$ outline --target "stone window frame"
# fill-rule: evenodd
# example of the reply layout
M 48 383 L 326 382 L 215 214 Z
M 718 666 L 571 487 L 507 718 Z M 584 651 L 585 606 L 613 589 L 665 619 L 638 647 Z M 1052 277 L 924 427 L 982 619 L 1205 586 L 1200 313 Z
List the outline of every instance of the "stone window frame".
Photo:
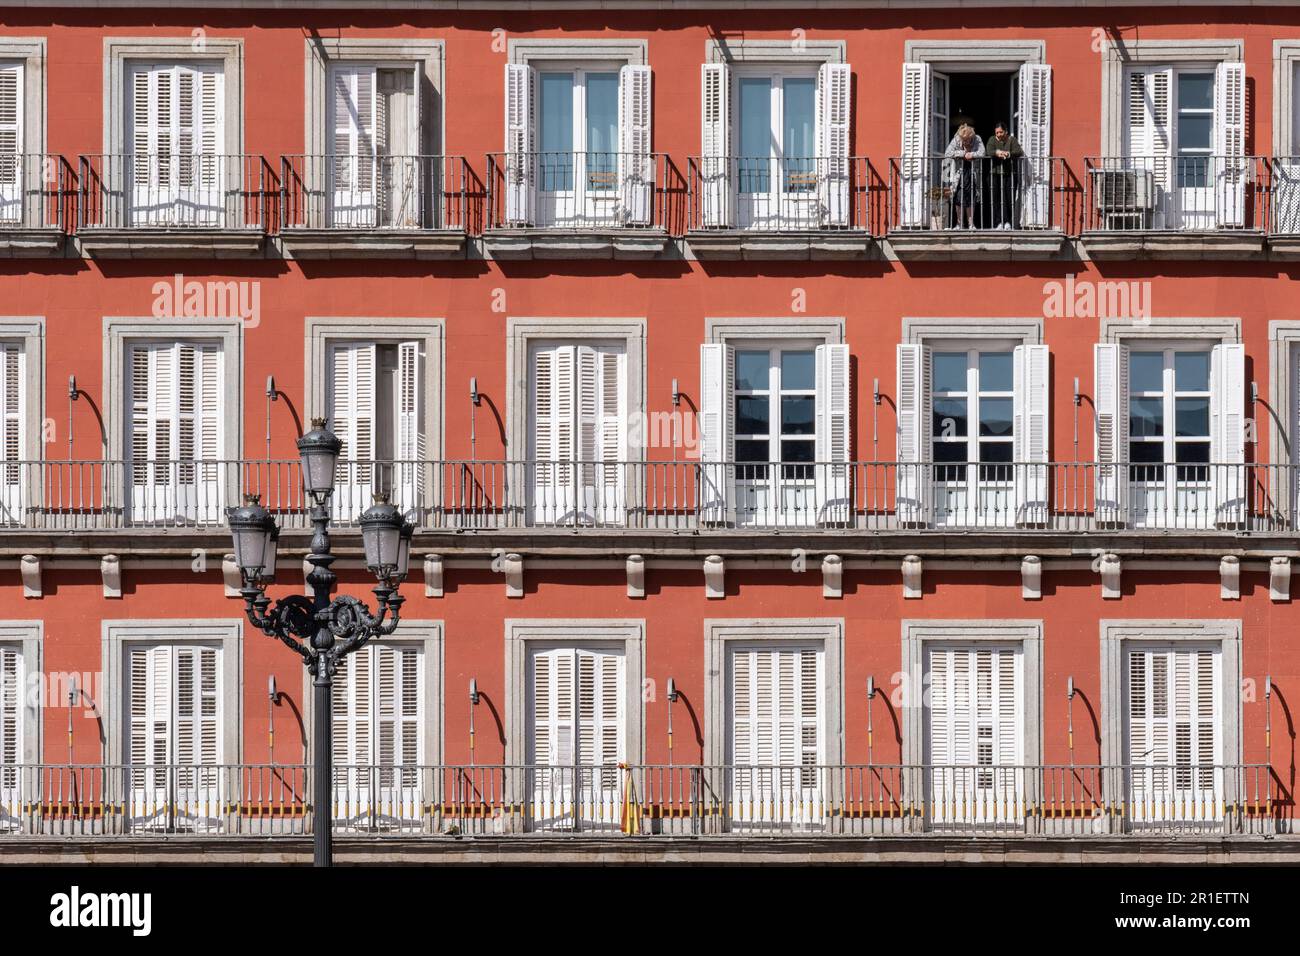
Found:
M 843 765 L 845 749 L 844 682 L 845 618 L 706 618 L 703 624 L 705 672 L 704 695 L 704 766 L 723 767 L 727 762 L 727 739 L 729 727 L 727 708 L 727 654 L 729 646 L 736 644 L 823 642 L 823 699 L 825 711 L 822 718 L 826 765 Z
M 445 41 L 441 39 L 342 37 L 309 36 L 304 42 L 305 102 L 304 151 L 308 156 L 328 153 L 328 135 L 326 127 L 328 116 L 328 67 L 339 61 L 359 61 L 383 65 L 392 64 L 419 66 L 424 81 L 421 85 L 420 115 L 428 118 L 420 132 L 422 154 L 441 155 L 445 142 Z
M 1270 462 L 1280 465 L 1290 465 L 1300 460 L 1300 445 L 1297 424 L 1297 401 L 1300 396 L 1300 383 L 1295 372 L 1295 364 L 1300 352 L 1300 320 L 1275 320 L 1269 322 L 1269 402 L 1273 414 L 1268 415 L 1270 426 L 1269 434 Z
M 506 386 L 508 390 L 506 416 L 506 460 L 525 461 L 528 449 L 529 410 L 532 404 L 529 392 L 529 351 L 534 341 L 621 341 L 625 343 L 627 408 L 624 413 L 629 422 L 643 420 L 647 405 L 645 377 L 647 369 L 646 350 L 647 319 L 643 317 L 613 318 L 589 317 L 508 317 L 506 323 Z M 644 457 L 645 430 L 628 427 L 628 461 L 638 461 Z
M 907 344 L 935 345 L 937 341 L 996 340 L 1015 341 L 1019 344 L 1042 344 L 1044 340 L 1044 319 L 1040 317 L 1007 317 L 1003 318 L 967 317 L 903 317 L 900 343 Z
M 192 36 L 176 37 L 106 37 L 103 41 L 103 153 L 110 154 L 126 154 L 126 76 L 128 63 L 136 61 L 165 62 L 219 61 L 224 65 L 223 108 L 224 113 L 223 154 L 238 155 L 244 153 L 244 97 L 243 93 L 244 41 L 242 37 L 205 36 L 200 40 Z
M 1219 643 L 1221 648 L 1223 739 L 1222 763 L 1229 765 L 1241 763 L 1243 749 L 1241 702 L 1242 621 L 1238 618 L 1218 619 L 1103 619 L 1099 622 L 1100 644 L 1100 670 L 1101 764 L 1108 767 L 1120 767 L 1124 753 L 1123 668 L 1122 651 L 1126 641 L 1140 644 L 1176 642 Z
M 504 622 L 504 671 L 506 748 L 504 763 L 509 766 L 524 766 L 527 756 L 527 663 L 530 644 L 595 644 L 622 648 L 625 657 L 624 748 L 626 763 L 635 764 L 642 762 L 645 745 L 645 703 L 643 689 L 646 671 L 646 623 L 644 619 L 602 618 L 507 618 Z
M 820 344 L 843 344 L 845 335 L 845 317 L 839 316 L 798 318 L 754 316 L 750 317 L 705 317 L 705 342 L 723 344 L 730 342 L 760 339 L 811 339 L 820 340 Z
M 792 39 L 727 39 L 711 38 L 705 41 L 704 63 L 751 63 L 794 64 L 819 65 L 825 63 L 846 63 L 846 40 L 806 39 L 797 47 Z
M 24 115 L 23 132 L 24 154 L 42 154 L 46 153 L 48 116 L 47 107 L 47 39 L 42 36 L 34 37 L 0 36 L 0 60 L 20 60 L 24 63 L 23 80 L 24 87 L 23 106 Z
M 133 644 L 145 643 L 218 645 L 221 650 L 222 764 L 242 764 L 244 683 L 243 652 L 244 618 L 212 618 L 208 619 L 106 619 L 101 622 L 101 665 L 104 676 L 103 699 L 94 703 L 103 721 L 108 765 L 120 766 L 127 762 L 125 743 L 125 651 Z
M 1106 344 L 1132 344 L 1132 340 L 1172 341 L 1177 340 L 1188 340 L 1213 341 L 1224 344 L 1233 344 L 1241 342 L 1241 319 L 1232 317 L 1214 317 L 1210 318 L 1193 317 L 1147 320 L 1117 319 L 1100 319 L 1098 342 Z
M 43 736 L 44 711 L 47 706 L 60 707 L 65 702 L 48 697 L 47 688 L 52 688 L 53 682 L 45 673 L 43 664 L 44 620 L 0 620 L 0 645 L 19 645 L 22 656 L 22 683 L 18 689 L 20 704 L 26 712 L 23 718 L 23 734 L 18 762 L 22 764 L 39 764 L 43 762 Z
M 988 643 L 1018 644 L 1022 647 L 1023 715 L 1022 739 L 1024 744 L 1023 762 L 1027 765 L 1041 765 L 1044 721 L 1042 703 L 1044 621 L 1039 619 L 905 619 L 901 623 L 901 672 L 905 681 L 902 711 L 902 764 L 906 766 L 922 766 L 925 754 L 925 728 L 924 699 L 926 692 L 924 651 L 927 643 L 952 644 Z
M 1240 39 L 1195 40 L 1185 39 L 1147 39 L 1119 40 L 1109 39 L 1104 42 L 1101 54 L 1101 116 L 1099 150 L 1102 157 L 1115 157 L 1123 155 L 1124 146 L 1125 74 L 1127 67 L 1138 64 L 1191 64 L 1212 65 L 1222 62 L 1239 62 L 1243 59 L 1244 41 Z
M 418 318 L 307 316 L 305 320 L 305 375 L 304 392 L 309 401 L 305 417 L 329 417 L 326 406 L 328 349 L 336 341 L 371 341 L 380 342 L 421 340 L 424 344 L 424 390 L 426 459 L 437 462 L 442 457 L 445 436 L 444 395 L 446 377 L 445 318 Z
M 1295 103 L 1300 94 L 1300 81 L 1297 77 L 1297 69 L 1300 65 L 1300 39 L 1275 39 L 1273 45 L 1273 111 L 1272 122 L 1273 132 L 1272 155 L 1276 157 L 1300 155 L 1300 129 L 1295 128 Z
M 1025 64 L 1046 64 L 1046 40 L 1013 40 L 989 38 L 965 40 L 906 40 L 904 44 L 904 62 L 909 63 L 928 63 L 942 71 L 954 71 L 963 67 L 992 67 L 1004 66 L 1015 68 Z
M 446 698 L 445 671 L 445 622 L 441 619 L 410 619 L 403 617 L 397 630 L 393 634 L 374 640 L 373 644 L 393 645 L 414 644 L 420 646 L 423 657 L 423 702 L 424 711 L 422 723 L 424 750 L 420 764 L 424 766 L 441 766 L 445 752 L 445 726 L 444 713 Z M 302 674 L 302 697 L 303 727 L 308 729 L 305 735 L 304 762 L 309 763 L 314 759 L 314 740 L 310 728 L 314 727 L 314 704 L 313 679 L 304 667 Z
M 646 65 L 648 61 L 648 40 L 631 38 L 608 39 L 560 38 L 513 38 L 508 40 L 507 49 L 508 61 L 513 64 L 535 64 L 546 61 L 585 61 L 589 60 L 612 61 L 621 61 L 633 66 Z
M 128 317 L 106 316 L 103 320 L 104 349 L 101 406 L 107 438 L 107 460 L 124 461 L 128 454 L 124 430 L 129 416 L 126 408 L 127 368 L 125 354 L 128 344 L 141 340 L 165 341 L 200 340 L 217 341 L 221 344 L 223 358 L 222 421 L 223 435 L 222 460 L 238 460 L 242 458 L 243 436 L 243 321 L 237 318 L 218 318 Z

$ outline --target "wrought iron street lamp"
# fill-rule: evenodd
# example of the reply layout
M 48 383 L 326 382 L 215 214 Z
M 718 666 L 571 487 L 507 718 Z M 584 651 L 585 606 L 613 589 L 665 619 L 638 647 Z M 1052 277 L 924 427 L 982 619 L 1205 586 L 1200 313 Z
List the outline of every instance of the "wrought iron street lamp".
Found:
M 273 516 L 260 504 L 258 495 L 247 495 L 243 505 L 227 509 L 248 619 L 256 627 L 299 653 L 313 678 L 313 804 L 314 866 L 331 866 L 332 796 L 332 683 L 339 661 L 374 638 L 395 632 L 404 600 L 397 589 L 408 573 L 412 527 L 383 494 L 359 517 L 367 567 L 376 578 L 377 613 L 372 614 L 365 603 L 351 596 L 329 597 L 336 581 L 329 537 L 330 505 L 341 441 L 325 427 L 325 419 L 313 419 L 311 431 L 298 440 L 304 487 L 310 498 L 313 533 L 307 558 L 313 568 L 306 578 L 313 596 L 291 595 L 271 601 L 264 592 L 274 576 L 279 533 Z

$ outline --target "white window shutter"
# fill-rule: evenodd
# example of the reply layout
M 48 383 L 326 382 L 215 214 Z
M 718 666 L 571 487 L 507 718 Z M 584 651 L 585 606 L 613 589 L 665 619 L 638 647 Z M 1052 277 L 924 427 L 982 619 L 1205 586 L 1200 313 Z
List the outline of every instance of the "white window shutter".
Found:
M 370 503 L 376 447 L 377 347 L 373 342 L 335 343 L 331 348 L 329 387 L 327 402 L 331 418 L 331 428 L 342 441 L 334 499 L 337 516 L 355 519 Z
M 947 144 L 930 144 L 930 112 L 931 71 L 929 63 L 904 63 L 902 85 L 903 95 L 901 128 L 902 134 L 900 169 L 901 187 L 898 214 L 903 227 L 921 227 L 928 224 L 927 170 L 931 167 L 927 156 Z
M 12 768 L 27 761 L 27 756 L 24 752 L 25 692 L 26 682 L 20 645 L 0 645 L 0 802 L 0 808 L 9 809 L 14 805 L 19 782 Z
M 377 734 L 371 749 L 381 767 L 411 767 L 420 763 L 420 720 L 422 695 L 420 685 L 420 652 L 416 647 L 379 644 L 368 648 L 373 656 L 374 692 L 370 722 Z M 381 774 L 381 784 L 390 783 L 393 776 Z
M 822 524 L 843 524 L 851 520 L 850 482 L 851 478 L 850 452 L 851 374 L 849 347 L 845 344 L 829 344 L 816 347 L 815 415 L 816 469 L 815 473 L 817 521 Z
M 174 762 L 180 765 L 214 765 L 219 763 L 219 723 L 217 688 L 217 649 L 208 647 L 178 646 L 172 648 L 175 666 Z
M 1094 407 L 1096 470 L 1095 507 L 1097 522 L 1105 524 L 1124 524 L 1128 521 L 1127 504 L 1129 493 L 1129 383 L 1127 346 L 1111 343 L 1094 344 Z
M 25 179 L 22 155 L 24 148 L 24 69 L 21 63 L 0 64 L 0 223 L 21 223 L 24 217 L 24 191 Z
M 841 227 L 851 225 L 849 151 L 852 115 L 851 110 L 851 67 L 845 63 L 824 63 L 819 67 L 817 87 L 817 179 L 823 219 L 827 225 Z
M 1140 128 L 1141 152 L 1134 146 L 1130 154 L 1139 161 L 1134 168 L 1140 170 L 1151 170 L 1157 188 L 1166 193 L 1173 188 L 1174 180 L 1173 174 L 1172 99 L 1173 69 L 1165 68 L 1132 73 L 1130 80 L 1130 134 Z
M 819 647 L 778 646 L 738 648 L 731 653 L 731 762 L 736 768 L 811 767 L 822 762 L 822 722 L 821 718 L 823 651 Z M 781 775 L 787 781 L 793 778 L 788 771 Z M 760 774 L 746 774 L 752 780 Z
M 1024 151 L 1023 171 L 1020 179 L 1022 196 L 1022 225 L 1026 228 L 1047 228 L 1051 223 L 1052 171 L 1051 161 L 1052 70 L 1050 65 L 1025 63 L 1019 69 L 1019 113 L 1017 137 Z
M 332 117 L 330 174 L 333 180 L 331 189 L 330 224 L 339 227 L 365 228 L 377 225 L 377 178 L 376 173 L 377 139 L 380 125 L 377 69 L 370 64 L 349 64 L 332 67 Z
M 24 502 L 22 497 L 23 483 L 22 467 L 16 464 L 26 457 L 27 442 L 25 416 L 26 394 L 26 372 L 24 351 L 18 343 L 2 343 L 0 347 L 0 461 L 7 463 L 0 472 L 0 523 L 10 524 L 22 521 Z
M 623 65 L 619 75 L 619 153 L 621 196 L 624 220 L 631 225 L 649 225 L 652 221 L 656 172 L 652 154 L 652 75 L 649 66 Z
M 411 341 L 398 343 L 397 428 L 397 499 L 395 503 L 405 515 L 414 511 L 422 515 L 425 479 L 423 463 L 427 454 L 424 417 L 424 359 L 421 341 Z
M 580 496 L 576 507 L 578 519 L 585 523 L 605 523 L 616 519 L 620 507 L 621 467 L 626 457 L 624 401 L 625 385 L 625 356 L 621 349 L 581 345 L 571 347 L 576 363 L 577 388 L 576 403 Z
M 1214 345 L 1211 356 L 1211 483 L 1215 508 L 1215 523 L 1219 526 L 1233 526 L 1241 523 L 1246 516 L 1245 499 L 1247 484 L 1245 472 L 1245 352 L 1242 343 Z
M 898 344 L 897 349 L 897 386 L 896 405 L 897 427 L 897 462 L 896 509 L 900 524 L 922 524 L 928 522 L 931 511 L 931 435 L 932 423 L 931 400 L 931 352 L 929 347 L 918 344 Z
M 726 227 L 732 225 L 733 207 L 733 191 L 730 173 L 731 165 L 731 118 L 730 113 L 731 77 L 729 64 L 724 63 L 707 63 L 702 65 L 701 96 L 702 131 L 701 135 L 700 204 L 700 224 L 705 227 Z
M 1050 482 L 1049 449 L 1050 396 L 1049 389 L 1050 357 L 1048 347 L 1043 344 L 1018 345 L 1013 352 L 1014 412 L 1013 432 L 1016 502 L 1015 511 L 1017 524 L 1038 526 L 1047 523 Z
M 1252 178 L 1252 171 L 1245 158 L 1245 142 L 1246 82 L 1244 62 L 1222 62 L 1216 65 L 1215 81 L 1214 132 L 1214 152 L 1213 169 L 1216 193 L 1215 204 L 1217 225 L 1221 227 L 1241 227 L 1245 225 L 1245 196 L 1247 184 Z
M 505 205 L 505 217 L 507 225 L 522 226 L 530 225 L 535 217 L 536 72 L 534 68 L 526 64 L 507 63 L 505 67 L 505 125 L 506 167 L 504 171 Z
M 700 376 L 699 419 L 701 478 L 699 497 L 700 520 L 715 523 L 727 522 L 733 516 L 735 503 L 734 482 L 733 416 L 735 360 L 733 347 L 720 343 L 707 343 L 700 346 Z

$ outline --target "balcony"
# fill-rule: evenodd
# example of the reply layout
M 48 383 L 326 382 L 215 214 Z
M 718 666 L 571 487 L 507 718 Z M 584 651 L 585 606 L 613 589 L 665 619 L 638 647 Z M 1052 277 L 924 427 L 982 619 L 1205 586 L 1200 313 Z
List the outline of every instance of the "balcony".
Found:
M 1079 191 L 1069 167 L 1058 157 L 1000 160 L 991 156 L 968 160 L 939 156 L 894 158 L 890 163 L 889 245 L 899 260 L 1038 260 L 1059 258 L 1068 250 L 1067 238 Z
M 1289 836 L 1295 833 L 1293 798 L 1272 768 L 1264 765 L 1188 765 L 780 765 L 744 766 L 656 765 L 339 765 L 334 768 L 333 833 L 377 838 L 604 837 L 616 840 L 694 837 L 926 840 L 932 838 L 1183 840 Z M 311 768 L 292 764 L 228 765 L 171 764 L 140 766 L 0 765 L 0 854 L 15 837 L 48 837 L 66 841 L 163 840 L 181 834 L 213 839 L 299 837 L 312 833 Z
M 282 157 L 281 191 L 282 209 L 280 240 L 287 254 L 296 259 L 369 258 L 436 259 L 463 258 L 467 234 L 473 230 L 484 190 L 462 157 L 421 155 L 291 155 Z
M 1264 252 L 1268 214 L 1269 167 L 1266 159 L 1256 156 L 1184 156 L 1088 157 L 1085 161 L 1085 221 L 1080 241 L 1092 259 L 1121 259 L 1226 260 L 1260 258 Z
M 94 258 L 244 258 L 261 256 L 268 218 L 268 185 L 274 178 L 261 156 L 163 152 L 85 155 L 80 157 L 77 227 L 77 238 L 83 252 Z
M 1300 156 L 1275 157 L 1270 161 L 1268 239 L 1269 253 L 1272 258 L 1289 260 L 1300 258 Z
M 873 224 L 879 221 L 884 191 L 865 157 L 821 158 L 690 157 L 688 164 L 690 206 L 686 241 L 697 259 L 793 260 L 860 259 L 874 253 Z
M 683 190 L 675 184 L 678 175 L 665 154 L 594 152 L 533 152 L 488 154 L 489 217 L 483 243 L 495 259 L 646 259 L 666 252 L 671 228 Z
M 0 154 L 0 258 L 36 258 L 62 255 L 68 220 L 69 197 L 73 196 L 73 172 L 61 156 L 49 154 Z

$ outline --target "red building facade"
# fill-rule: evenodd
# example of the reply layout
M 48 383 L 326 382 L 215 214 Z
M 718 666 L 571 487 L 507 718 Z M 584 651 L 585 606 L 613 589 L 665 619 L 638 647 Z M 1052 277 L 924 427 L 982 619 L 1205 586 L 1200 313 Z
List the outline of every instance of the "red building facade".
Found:
M 419 836 L 403 853 L 451 853 L 437 835 L 596 831 L 616 853 L 655 837 L 706 835 L 723 855 L 754 834 L 834 835 L 862 857 L 922 858 L 949 835 L 1092 838 L 1108 854 L 1146 853 L 1171 834 L 1240 855 L 1289 853 L 1290 815 L 1296 763 L 1289 693 L 1300 693 L 1290 585 L 1300 498 L 1295 462 L 1300 317 L 1294 311 L 1300 12 L 1280 6 L 896 6 L 587 8 L 503 3 L 480 11 L 441 5 L 140 10 L 73 4 L 0 13 L 0 216 L 4 422 L 0 655 L 9 682 L 0 768 L 0 853 L 44 853 L 39 837 L 64 833 L 105 854 L 173 832 L 202 838 L 202 852 L 256 855 L 242 835 L 275 835 L 290 856 L 306 846 L 309 686 L 296 657 L 246 624 L 223 512 L 255 492 L 282 526 L 273 596 L 300 591 L 308 536 L 294 440 L 320 415 L 346 441 L 333 504 L 341 593 L 370 597 L 354 520 L 379 491 L 417 524 L 399 631 L 347 665 L 335 696 L 336 826 L 344 853 L 384 852 L 381 836 Z

